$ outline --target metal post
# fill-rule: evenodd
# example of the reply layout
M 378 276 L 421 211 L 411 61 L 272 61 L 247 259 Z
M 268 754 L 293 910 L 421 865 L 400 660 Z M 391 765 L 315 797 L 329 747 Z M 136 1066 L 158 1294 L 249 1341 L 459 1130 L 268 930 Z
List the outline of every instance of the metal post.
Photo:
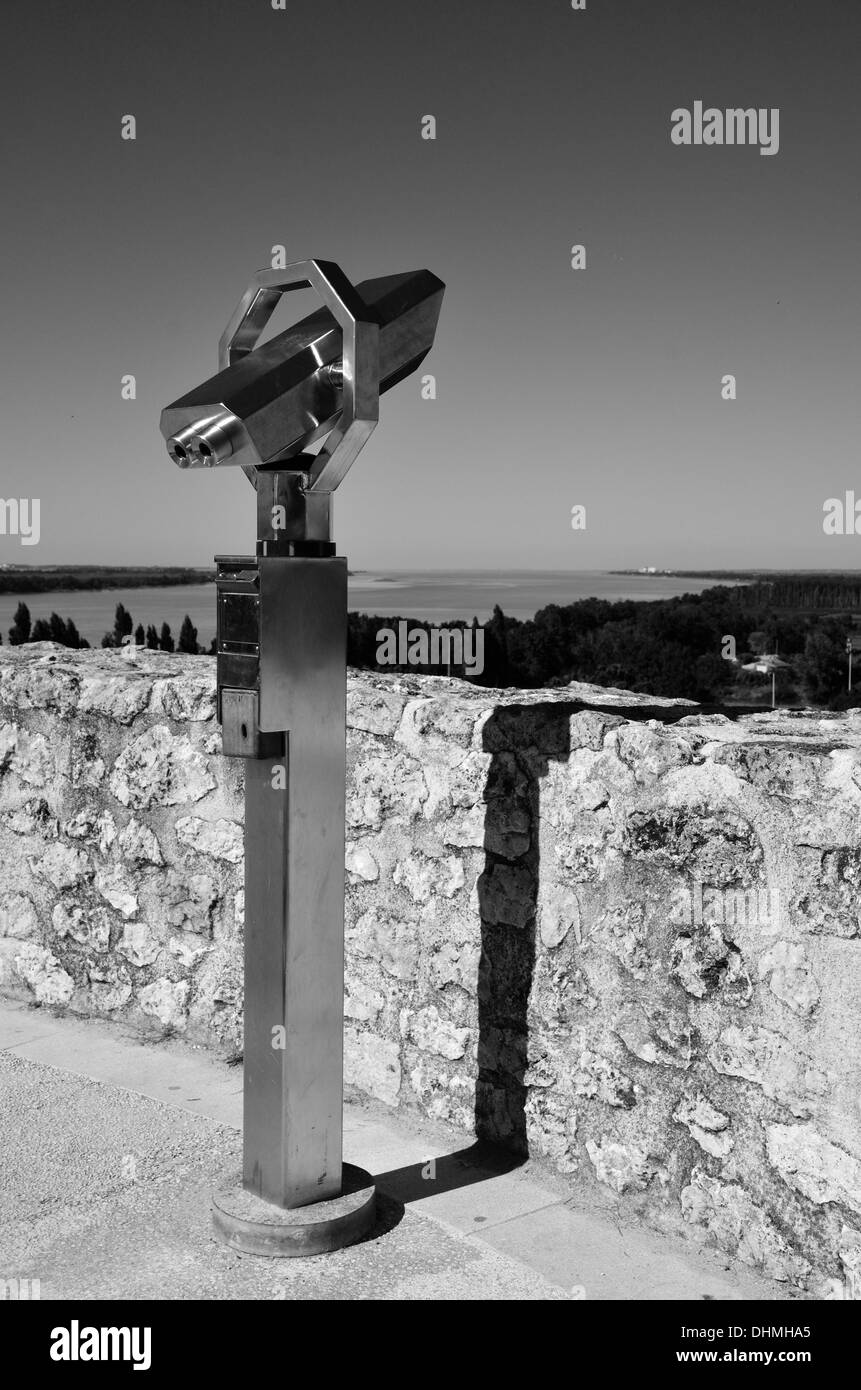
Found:
M 290 713 L 282 758 L 250 761 L 246 764 L 246 892 L 244 1185 L 260 1197 L 288 1208 L 340 1194 L 341 1187 L 341 1142 L 343 993 L 346 646 L 347 573 L 344 559 L 261 559 L 261 652 L 268 650 L 271 674 Z M 266 724 L 265 688 L 261 686 L 261 726 Z
M 164 410 L 161 423 L 170 455 L 182 468 L 239 464 L 257 488 L 257 554 L 218 557 L 218 706 L 225 755 L 245 758 L 245 1008 L 243 1173 L 213 1195 L 213 1217 L 218 1233 L 238 1250 L 269 1255 L 305 1255 L 325 1252 L 361 1238 L 374 1223 L 375 1195 L 370 1175 L 342 1162 L 347 567 L 331 540 L 332 495 L 377 422 L 379 394 L 419 366 L 433 341 L 444 286 L 427 272 L 368 282 L 357 290 L 332 263 L 311 261 L 276 272 L 261 272 L 242 300 L 221 342 L 219 375 Z M 257 349 L 255 343 L 282 292 L 308 283 L 318 289 L 327 308 Z M 301 451 L 328 434 L 317 455 Z

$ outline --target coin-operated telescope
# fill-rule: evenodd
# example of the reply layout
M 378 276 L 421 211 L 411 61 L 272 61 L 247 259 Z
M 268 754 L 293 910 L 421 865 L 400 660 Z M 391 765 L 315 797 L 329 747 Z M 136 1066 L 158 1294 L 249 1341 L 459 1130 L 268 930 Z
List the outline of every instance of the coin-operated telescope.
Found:
M 219 373 L 163 410 L 160 423 L 170 456 L 181 468 L 240 466 L 257 489 L 257 544 L 255 556 L 217 556 L 217 690 L 224 754 L 245 758 L 245 956 L 244 1149 L 242 1178 L 213 1194 L 213 1219 L 221 1236 L 242 1252 L 309 1256 L 358 1240 L 374 1223 L 375 1191 L 368 1173 L 342 1162 L 347 561 L 334 553 L 331 497 L 377 424 L 379 396 L 418 368 L 433 344 L 445 285 L 427 270 L 364 281 L 355 288 L 335 263 L 311 260 L 258 274 L 238 305 L 219 344 Z M 257 348 L 257 342 L 283 292 L 309 285 L 318 291 L 324 307 Z

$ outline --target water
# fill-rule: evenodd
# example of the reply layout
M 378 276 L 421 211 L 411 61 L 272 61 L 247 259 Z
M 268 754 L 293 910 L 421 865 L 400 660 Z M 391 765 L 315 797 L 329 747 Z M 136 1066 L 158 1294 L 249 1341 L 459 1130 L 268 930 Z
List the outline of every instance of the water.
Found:
M 669 576 L 614 575 L 599 571 L 388 571 L 357 573 L 349 579 L 349 609 L 376 615 L 412 618 L 441 625 L 454 619 L 486 621 L 497 602 L 507 615 L 525 620 L 550 603 L 563 605 L 592 596 L 608 600 L 657 600 L 707 588 L 720 581 Z M 207 647 L 215 634 L 215 582 L 189 585 L 80 591 L 52 591 L 29 595 L 0 594 L 0 629 L 5 643 L 19 601 L 27 602 L 34 623 L 38 617 L 48 618 L 52 610 L 75 622 L 81 635 L 95 647 L 113 626 L 115 608 L 120 601 L 132 615 L 134 624 L 161 626 L 166 620 L 176 640 L 185 613 L 198 629 L 198 641 Z
M 349 593 L 350 608 L 371 614 L 404 616 L 440 624 L 455 619 L 487 621 L 497 602 L 507 616 L 523 619 L 532 618 L 539 609 L 550 604 L 566 605 L 592 596 L 610 601 L 627 599 L 644 601 L 668 598 L 688 592 L 699 592 L 718 581 L 676 578 L 672 576 L 615 575 L 600 571 L 460 571 L 361 573 L 351 578 Z

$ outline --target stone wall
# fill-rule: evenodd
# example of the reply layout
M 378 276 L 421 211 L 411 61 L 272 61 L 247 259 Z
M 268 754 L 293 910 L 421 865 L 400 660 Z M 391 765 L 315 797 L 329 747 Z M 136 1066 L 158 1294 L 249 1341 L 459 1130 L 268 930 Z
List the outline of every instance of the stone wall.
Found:
M 349 683 L 346 1053 L 348 1084 L 393 1106 L 410 1106 L 549 1161 L 585 1195 L 596 1183 L 653 1226 L 684 1232 L 823 1297 L 861 1288 L 861 717 L 780 712 L 731 720 L 685 704 L 587 687 L 538 692 L 490 692 L 446 680 L 360 675 Z M 204 1042 L 229 1055 L 241 1049 L 242 761 L 221 759 L 211 659 L 70 652 L 46 643 L 0 653 L 0 991 Z

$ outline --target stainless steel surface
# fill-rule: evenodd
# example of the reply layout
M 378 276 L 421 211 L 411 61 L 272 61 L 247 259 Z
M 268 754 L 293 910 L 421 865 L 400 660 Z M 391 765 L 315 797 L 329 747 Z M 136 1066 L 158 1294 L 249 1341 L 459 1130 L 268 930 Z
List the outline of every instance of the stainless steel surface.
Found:
M 299 540 L 327 541 L 331 535 L 333 496 L 330 492 L 309 491 L 302 486 L 302 474 L 278 469 L 259 469 L 257 476 L 258 544 L 262 555 L 285 553 L 291 542 Z
M 340 1193 L 343 1071 L 343 943 L 344 921 L 346 650 L 346 563 L 345 559 L 261 559 L 261 729 L 286 729 L 286 752 L 280 763 L 263 759 L 246 762 L 245 1039 L 244 1183 L 250 1191 L 282 1207 L 299 1206 Z
M 223 691 L 221 699 L 222 743 L 224 755 L 257 758 L 260 753 L 260 730 L 258 712 L 258 694 L 257 690 L 228 688 Z
M 279 270 L 260 271 L 233 315 L 219 345 L 219 365 L 223 368 L 250 352 L 283 293 L 302 287 L 314 287 L 342 330 L 342 351 L 340 367 L 340 415 L 331 430 L 329 439 L 308 470 L 308 486 L 330 492 L 340 483 L 379 419 L 379 324 L 339 267 L 331 262 L 310 259 Z M 331 366 L 317 371 L 319 383 L 323 389 L 336 385 Z
M 373 1181 L 368 1173 L 349 1164 L 344 1164 L 342 1188 L 340 1194 L 298 1208 L 278 1209 L 249 1192 L 243 1181 L 232 1179 L 213 1194 L 213 1223 L 220 1237 L 233 1249 L 243 1254 L 270 1257 L 296 1257 L 305 1259 L 350 1245 L 370 1234 L 375 1224 L 376 1194 Z
M 168 453 L 180 467 L 213 467 L 229 462 L 233 453 L 248 448 L 249 441 L 242 422 L 229 411 L 223 411 L 209 418 L 204 418 L 180 430 L 167 440 Z
M 420 365 L 433 343 L 444 287 L 428 270 L 363 281 L 355 290 L 333 263 L 314 261 L 280 271 L 262 271 L 239 303 L 221 340 L 222 371 L 163 410 L 160 425 L 173 461 L 184 467 L 212 466 L 224 462 L 243 467 L 254 482 L 260 465 L 289 461 L 331 432 L 333 438 L 315 459 L 302 459 L 297 465 L 312 491 L 332 490 L 339 482 L 375 423 L 376 398 Z M 254 346 L 282 293 L 313 277 L 329 296 L 328 305 L 259 347 Z M 223 423 L 230 439 L 230 453 L 218 447 L 207 456 L 200 453 L 199 440 L 214 421 Z M 378 338 L 378 376 L 373 373 L 374 338 Z M 280 283 L 292 274 L 298 278 L 290 284 Z
M 325 679 L 332 679 L 331 652 L 336 650 L 344 673 L 336 678 L 337 696 L 336 709 L 340 710 L 346 681 L 346 634 L 347 566 L 344 557 L 260 559 L 260 727 L 264 730 L 292 729 L 291 720 L 304 705 L 308 691 L 314 691 L 319 725 L 326 728 L 330 700 L 320 667 L 325 667 Z M 343 742 L 347 725 L 333 725 Z
M 242 731 L 242 709 L 235 698 L 229 706 L 233 721 L 228 723 L 227 698 L 248 690 L 255 692 L 254 723 L 259 728 L 256 699 L 259 682 L 259 580 L 256 557 L 216 557 L 217 569 L 217 715 L 222 724 L 223 750 L 227 756 L 260 756 L 262 749 L 259 737 L 250 743 Z

